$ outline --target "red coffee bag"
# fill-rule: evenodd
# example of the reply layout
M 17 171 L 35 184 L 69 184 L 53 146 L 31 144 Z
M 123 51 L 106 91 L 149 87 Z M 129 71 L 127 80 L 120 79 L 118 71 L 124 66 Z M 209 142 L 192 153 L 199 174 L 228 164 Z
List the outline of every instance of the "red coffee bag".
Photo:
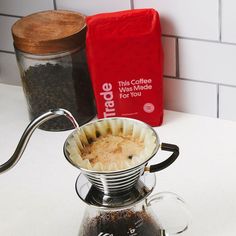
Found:
M 125 117 L 129 117 L 141 120 L 153 126 L 161 125 L 163 118 L 163 80 L 162 76 L 163 70 L 163 54 L 161 40 L 161 30 L 158 12 L 153 9 L 142 9 L 140 10 L 131 10 L 112 13 L 105 13 L 87 17 L 87 34 L 86 43 L 87 57 L 97 106 L 98 118 L 118 116 Z

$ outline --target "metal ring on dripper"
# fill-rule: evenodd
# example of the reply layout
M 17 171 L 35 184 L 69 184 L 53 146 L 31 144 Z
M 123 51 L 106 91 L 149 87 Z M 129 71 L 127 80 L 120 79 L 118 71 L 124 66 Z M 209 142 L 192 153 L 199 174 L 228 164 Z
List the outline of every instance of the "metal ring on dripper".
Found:
M 146 174 L 141 176 L 137 182 L 130 191 L 116 195 L 106 195 L 102 192 L 96 189 L 87 179 L 83 174 L 80 174 L 77 179 L 75 184 L 75 188 L 78 195 L 82 201 L 91 206 L 102 208 L 120 208 L 118 207 L 124 208 L 125 206 L 129 207 L 141 201 L 149 196 L 152 192 L 156 184 L 156 179 L 155 174 Z

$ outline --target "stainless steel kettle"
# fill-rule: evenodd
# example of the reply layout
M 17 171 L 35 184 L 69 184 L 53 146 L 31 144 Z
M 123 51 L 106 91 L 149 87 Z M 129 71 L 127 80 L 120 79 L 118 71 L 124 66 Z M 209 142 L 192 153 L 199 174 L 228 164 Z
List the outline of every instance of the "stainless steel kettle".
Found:
M 59 108 L 61 109 L 52 109 L 33 120 L 27 127 L 22 135 L 18 144 L 13 154 L 8 161 L 0 165 L 0 173 L 2 173 L 8 170 L 14 166 L 19 160 L 21 157 L 26 147 L 29 140 L 35 129 L 45 122 L 56 117 L 60 116 L 64 116 L 70 120 L 74 126 L 75 128 L 79 126 L 78 125 L 76 121 L 70 112 L 64 109 Z

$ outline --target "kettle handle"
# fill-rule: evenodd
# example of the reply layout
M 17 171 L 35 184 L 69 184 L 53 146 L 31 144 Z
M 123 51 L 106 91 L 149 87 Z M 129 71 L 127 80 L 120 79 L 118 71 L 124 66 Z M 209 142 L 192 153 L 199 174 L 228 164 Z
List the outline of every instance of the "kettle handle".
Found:
M 183 199 L 176 194 L 171 192 L 162 192 L 152 195 L 150 198 L 146 199 L 146 205 L 148 208 L 152 207 L 152 213 L 154 213 L 155 217 L 158 221 L 157 223 L 161 229 L 163 235 L 178 235 L 186 231 L 189 227 L 191 216 L 191 215 Z
M 171 156 L 164 161 L 160 163 L 154 165 L 148 166 L 146 166 L 144 170 L 150 172 L 156 172 L 164 169 L 169 166 L 176 160 L 179 155 L 179 147 L 177 145 L 173 144 L 165 143 L 161 143 L 161 150 L 172 152 Z
M 22 155 L 26 147 L 31 136 L 37 127 L 38 127 L 45 122 L 56 117 L 61 116 L 65 116 L 72 122 L 75 127 L 79 127 L 76 121 L 70 112 L 64 109 L 58 108 L 60 109 L 52 109 L 31 121 L 27 127 L 22 135 L 18 144 L 13 154 L 9 160 L 4 163 L 0 165 L 0 173 L 2 173 L 10 169 L 11 168 L 18 162 Z

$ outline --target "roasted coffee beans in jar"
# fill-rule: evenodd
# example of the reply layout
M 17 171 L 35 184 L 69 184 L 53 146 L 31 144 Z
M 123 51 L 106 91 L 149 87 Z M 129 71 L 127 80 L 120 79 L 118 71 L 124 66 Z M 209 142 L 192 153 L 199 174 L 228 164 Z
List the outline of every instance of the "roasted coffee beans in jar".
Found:
M 86 60 L 85 47 L 86 28 L 85 17 L 80 13 L 69 11 L 54 10 L 40 12 L 24 17 L 17 21 L 12 27 L 12 32 L 18 65 L 21 75 L 23 88 L 28 106 L 29 115 L 31 120 L 51 109 L 62 108 L 69 110 L 80 125 L 85 123 L 92 119 L 95 115 L 95 109 L 91 84 Z M 67 130 L 73 128 L 72 124 L 64 117 L 57 117 L 40 126 L 41 129 L 53 131 Z

